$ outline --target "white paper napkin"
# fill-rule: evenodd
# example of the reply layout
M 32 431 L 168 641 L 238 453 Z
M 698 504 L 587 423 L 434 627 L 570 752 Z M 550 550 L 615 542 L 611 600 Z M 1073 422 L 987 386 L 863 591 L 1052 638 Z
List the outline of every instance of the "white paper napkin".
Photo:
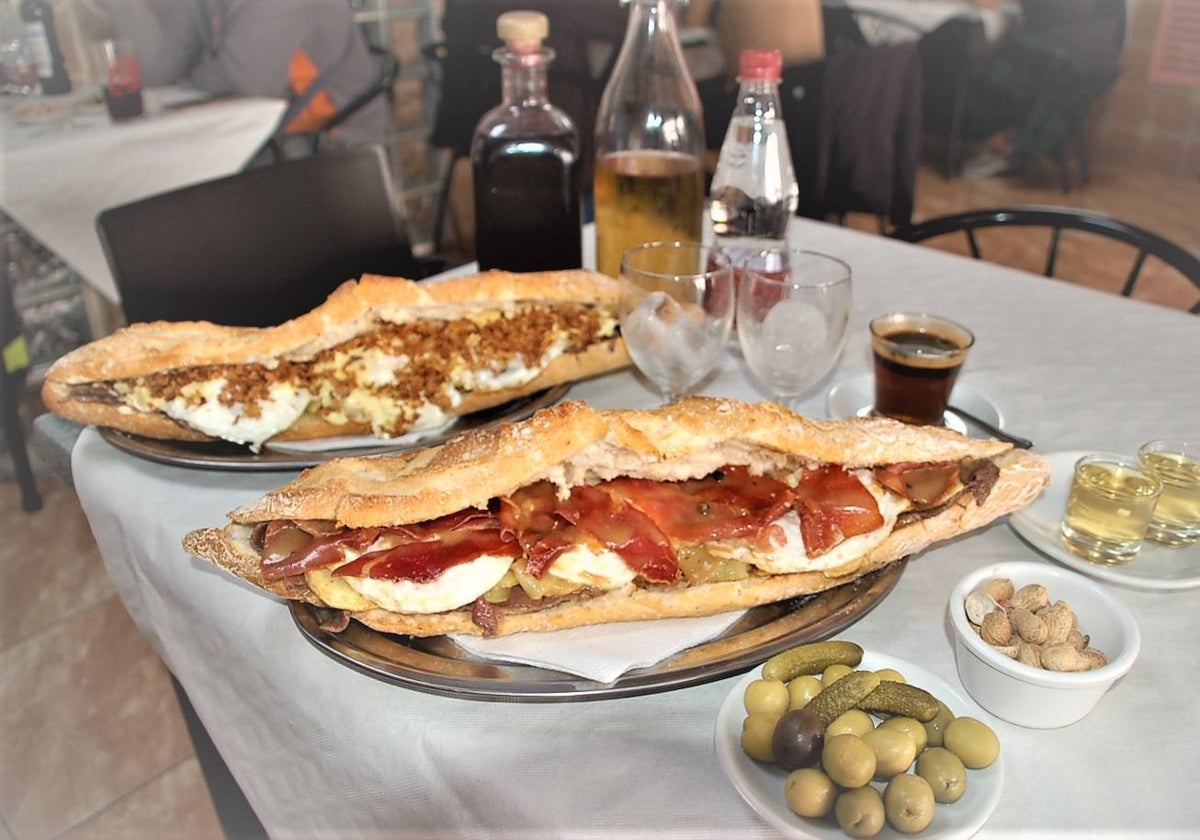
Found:
M 718 636 L 742 616 L 743 610 L 704 617 L 625 622 L 587 626 L 542 633 L 522 633 L 490 639 L 452 634 L 451 639 L 468 652 L 483 659 L 537 666 L 570 673 L 602 683 L 611 683 L 627 671 L 656 664 L 674 654 Z

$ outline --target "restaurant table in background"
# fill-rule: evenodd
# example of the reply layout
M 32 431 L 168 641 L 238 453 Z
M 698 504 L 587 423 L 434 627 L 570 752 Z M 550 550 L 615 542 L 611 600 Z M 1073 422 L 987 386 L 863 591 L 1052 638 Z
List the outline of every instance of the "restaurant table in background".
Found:
M 290 480 L 290 474 L 208 472 L 155 464 L 118 451 L 88 428 L 73 448 L 74 481 L 111 578 L 135 621 L 182 685 L 267 831 L 274 837 L 590 837 L 721 838 L 778 836 L 740 798 L 722 773 L 712 744 L 717 713 L 736 677 L 661 694 L 579 703 L 485 702 L 435 696 L 377 680 L 335 662 L 308 644 L 282 603 L 185 554 L 179 540 L 190 529 L 222 523 L 228 510 Z M 836 370 L 801 406 L 810 416 L 824 416 L 828 386 L 869 371 L 867 320 L 898 308 L 937 312 L 971 326 L 978 339 L 959 382 L 991 400 L 1012 429 L 1033 438 L 1042 452 L 1101 449 L 1131 452 L 1149 438 L 1194 437 L 1200 406 L 1194 367 L 1200 345 L 1200 321 L 1188 314 L 846 229 L 798 219 L 791 229 L 797 243 L 841 257 L 854 268 L 854 304 L 848 345 Z M 1200 822 L 1200 798 L 1185 793 L 1200 774 L 1200 712 L 1192 699 L 1200 692 L 1197 592 L 1156 592 L 1114 587 L 1113 594 L 1135 612 L 1144 641 L 1139 661 L 1087 719 L 1070 727 L 1040 732 L 994 721 L 1006 762 L 1000 804 L 978 837 L 1193 837 Z M 996 524 L 913 557 L 893 592 L 840 636 L 914 663 L 959 686 L 945 608 L 951 588 L 963 574 L 993 561 L 1040 558 L 1004 522 Z M 603 407 L 650 407 L 658 395 L 629 371 L 574 385 L 569 396 Z M 732 349 L 719 372 L 700 391 L 751 400 L 764 399 Z
M 197 92 L 177 88 L 147 89 L 145 118 L 111 123 L 97 92 L 42 98 L 5 98 L 0 104 L 0 209 L 74 269 L 94 296 L 88 302 L 94 335 L 102 334 L 114 327 L 112 309 L 121 302 L 94 226 L 96 214 L 102 209 L 193 183 L 231 174 L 243 168 L 271 135 L 286 105 L 282 99 L 238 98 L 203 101 Z

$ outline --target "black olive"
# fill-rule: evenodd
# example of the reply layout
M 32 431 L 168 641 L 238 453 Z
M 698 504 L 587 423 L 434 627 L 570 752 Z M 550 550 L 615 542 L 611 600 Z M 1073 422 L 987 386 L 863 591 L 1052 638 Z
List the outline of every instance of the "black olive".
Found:
M 776 762 L 780 766 L 790 771 L 813 765 L 820 758 L 824 744 L 825 728 L 816 712 L 806 709 L 794 709 L 785 713 L 776 724 L 772 740 L 772 747 Z

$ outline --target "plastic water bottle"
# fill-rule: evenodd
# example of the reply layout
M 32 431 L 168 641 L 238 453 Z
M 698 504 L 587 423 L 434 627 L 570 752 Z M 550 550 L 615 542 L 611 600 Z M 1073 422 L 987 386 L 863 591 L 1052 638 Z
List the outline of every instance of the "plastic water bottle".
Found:
M 72 87 L 59 41 L 53 8 L 46 0 L 20 0 L 19 13 L 24 24 L 26 45 L 36 67 L 42 93 L 46 95 L 68 94 Z
M 779 91 L 783 55 L 777 50 L 742 50 L 739 59 L 739 96 L 719 156 L 710 191 L 709 212 L 716 243 L 728 253 L 736 270 L 747 257 L 769 248 L 781 247 L 786 243 L 787 227 L 798 203 L 798 190 L 781 110 Z

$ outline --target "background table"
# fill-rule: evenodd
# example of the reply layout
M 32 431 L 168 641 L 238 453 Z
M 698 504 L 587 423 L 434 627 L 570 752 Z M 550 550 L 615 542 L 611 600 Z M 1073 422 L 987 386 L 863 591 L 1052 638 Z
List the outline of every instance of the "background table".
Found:
M 116 451 L 89 430 L 80 437 L 72 457 L 76 486 L 112 579 L 131 614 L 184 687 L 262 822 L 273 837 L 615 837 L 712 838 L 776 836 L 740 799 L 719 770 L 713 746 L 715 714 L 736 678 L 674 692 L 614 701 L 565 704 L 512 704 L 441 698 L 376 681 L 325 658 L 300 636 L 283 604 L 184 554 L 178 543 L 186 530 L 224 522 L 224 512 L 284 482 L 289 476 L 190 471 L 145 462 Z M 1200 321 L 1189 315 L 832 226 L 798 220 L 794 238 L 847 260 L 854 268 L 855 304 L 848 346 L 834 375 L 803 407 L 820 417 L 829 384 L 868 371 L 866 321 L 895 307 L 935 311 L 971 325 L 978 338 L 961 380 L 997 403 L 1011 427 L 1037 441 L 1039 450 L 1104 449 L 1131 451 L 1150 437 L 1196 436 L 1200 391 L 1194 387 Z M 1186 792 L 1200 773 L 1200 712 L 1192 701 L 1200 687 L 1198 592 L 1158 593 L 1113 588 L 1137 616 L 1145 645 L 1134 669 L 1083 722 L 1061 730 L 1035 731 L 996 722 L 1006 758 L 1006 785 L 998 808 L 979 838 L 1192 836 L 1200 822 L 1200 800 Z M 914 557 L 893 593 L 841 636 L 916 663 L 958 686 L 945 607 L 955 580 L 984 563 L 1037 556 L 1002 522 Z M 658 398 L 629 372 L 576 385 L 570 395 L 603 406 L 651 406 Z M 705 392 L 749 399 L 763 398 L 732 353 Z
M 95 304 L 119 305 L 119 296 L 94 227 L 98 211 L 167 190 L 234 173 L 244 167 L 272 134 L 286 106 L 280 98 L 233 98 L 164 110 L 165 103 L 180 102 L 187 93 L 178 89 L 147 90 L 148 116 L 126 122 L 111 123 L 102 105 L 80 105 L 85 96 L 47 98 L 40 102 L 61 108 L 63 116 L 21 120 L 22 109 L 40 100 L 6 100 L 0 110 L 0 209 L 70 265 L 99 297 Z M 93 322 L 105 320 L 93 307 Z

